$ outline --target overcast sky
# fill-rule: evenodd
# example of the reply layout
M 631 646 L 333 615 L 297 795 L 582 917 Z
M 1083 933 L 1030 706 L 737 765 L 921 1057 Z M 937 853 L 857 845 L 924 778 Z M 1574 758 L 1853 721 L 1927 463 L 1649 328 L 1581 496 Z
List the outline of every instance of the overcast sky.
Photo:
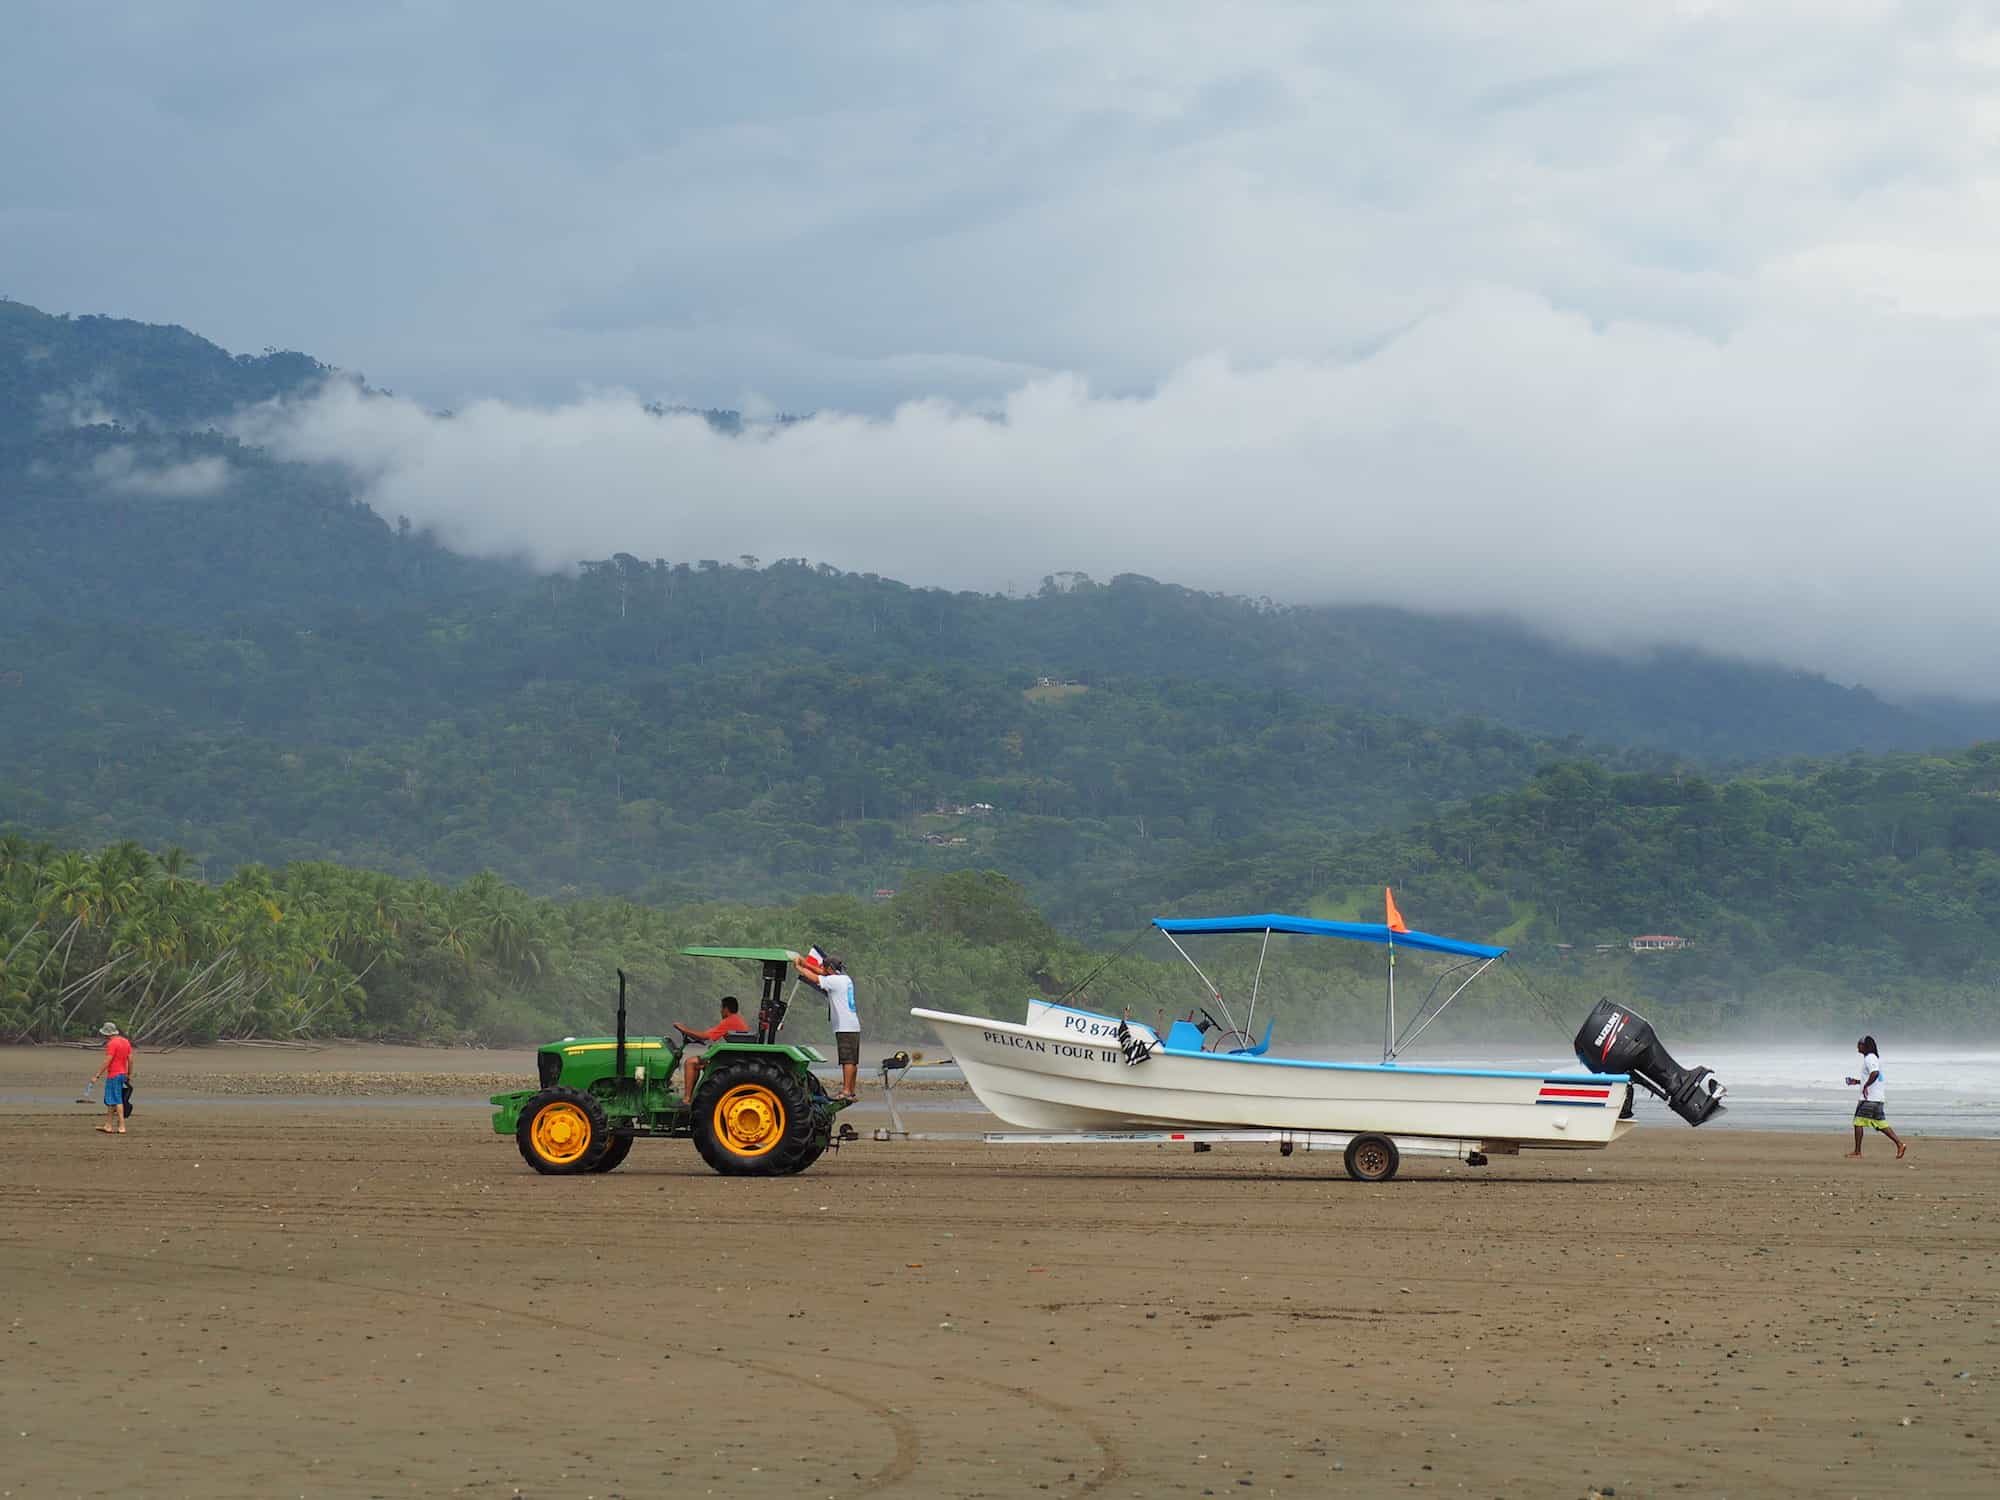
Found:
M 597 4 L 71 4 L 14 5 L 0 56 L 0 292 L 52 309 L 182 323 L 232 348 L 298 347 L 414 398 L 410 403 L 324 402 L 258 420 L 267 441 L 361 466 L 380 506 L 437 526 L 459 546 L 540 557 L 800 555 L 931 584 L 1028 587 L 1052 570 L 1134 571 L 1234 592 L 1508 609 L 1573 637 L 1621 645 L 1673 639 L 1787 661 L 1894 690 L 1959 685 L 2000 694 L 1993 475 L 2000 470 L 2000 32 L 1986 7 L 1908 4 L 1311 3 Z M 733 444 L 639 412 L 642 399 L 826 413 L 772 440 Z

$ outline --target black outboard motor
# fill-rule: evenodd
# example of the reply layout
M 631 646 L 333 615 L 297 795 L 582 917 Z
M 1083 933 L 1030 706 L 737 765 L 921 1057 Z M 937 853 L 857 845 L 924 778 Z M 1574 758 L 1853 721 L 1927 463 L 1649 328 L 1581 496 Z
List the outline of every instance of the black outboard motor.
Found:
M 1724 1087 L 1707 1067 L 1685 1069 L 1678 1064 L 1660 1043 L 1651 1024 L 1626 1007 L 1606 998 L 1595 1007 L 1573 1040 L 1576 1057 L 1587 1069 L 1600 1073 L 1626 1073 L 1669 1104 L 1669 1108 L 1696 1127 L 1723 1110 Z

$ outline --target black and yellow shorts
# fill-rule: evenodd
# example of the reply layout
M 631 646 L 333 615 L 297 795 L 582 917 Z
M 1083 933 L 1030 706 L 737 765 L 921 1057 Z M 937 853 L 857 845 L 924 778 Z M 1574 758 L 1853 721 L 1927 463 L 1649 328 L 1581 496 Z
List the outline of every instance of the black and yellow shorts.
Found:
M 1879 1130 L 1888 1128 L 1886 1118 L 1884 1105 L 1879 1102 L 1864 1102 L 1857 1105 L 1853 1121 L 1854 1126 L 1871 1128 Z

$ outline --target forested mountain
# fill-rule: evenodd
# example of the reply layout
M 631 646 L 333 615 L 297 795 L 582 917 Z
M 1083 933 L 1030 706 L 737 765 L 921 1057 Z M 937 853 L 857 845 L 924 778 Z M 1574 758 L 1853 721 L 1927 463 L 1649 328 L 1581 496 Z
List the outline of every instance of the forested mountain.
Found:
M 186 627 L 211 642 L 329 619 L 375 627 L 378 640 L 446 634 L 511 670 L 510 651 L 533 651 L 532 675 L 561 677 L 602 649 L 618 668 L 805 648 L 866 669 L 939 662 L 1065 678 L 1194 678 L 1293 690 L 1327 702 L 1438 721 L 1482 716 L 1531 736 L 1653 749 L 1719 763 L 1862 749 L 1926 748 L 2000 734 L 2000 705 L 1901 705 L 1806 674 L 1677 651 L 1635 660 L 1557 647 L 1506 621 L 1433 617 L 1374 607 L 1280 607 L 1126 576 L 1104 584 L 1057 573 L 1030 599 L 954 593 L 805 565 L 606 559 L 584 584 L 539 583 L 519 569 L 457 557 L 357 503 L 349 475 L 274 461 L 211 429 L 241 405 L 307 392 L 334 373 L 302 353 L 232 356 L 186 330 L 100 317 L 56 317 L 0 300 L 0 520 L 15 544 L 0 552 L 0 631 L 33 652 L 78 620 Z M 735 413 L 705 412 L 720 431 L 741 429 Z
M 1441 728 L 1274 691 L 1142 680 L 1037 689 L 1030 678 L 957 667 L 862 671 L 807 652 L 722 658 L 623 675 L 602 666 L 583 681 L 484 682 L 479 661 L 420 639 L 397 656 L 360 650 L 338 629 L 237 639 L 182 656 L 177 642 L 126 629 L 46 658 L 57 715 L 8 723 L 0 800 L 18 824 L 82 842 L 95 832 L 184 845 L 218 872 L 242 862 L 320 858 L 455 879 L 489 868 L 539 891 L 644 892 L 659 900 L 754 899 L 896 887 L 912 869 L 997 866 L 1015 873 L 1070 926 L 1089 929 L 1133 915 L 1125 888 L 1209 850 L 1288 833 L 1322 838 L 1408 820 L 1440 803 L 1521 784 L 1554 750 L 1478 720 Z M 163 677 L 182 684 L 182 697 L 163 706 L 153 685 Z
M 129 838 L 189 850 L 191 871 L 219 881 L 240 865 L 334 860 L 420 882 L 496 872 L 531 896 L 636 896 L 657 904 L 850 899 L 992 868 L 1016 878 L 1062 932 L 1104 942 L 1158 909 L 1292 904 L 1342 910 L 1386 879 L 1409 886 L 1431 925 L 1546 948 L 1685 928 L 1698 946 L 1643 971 L 1727 987 L 1789 964 L 1938 986 L 1979 972 L 1995 901 L 1985 751 L 1858 762 L 1823 758 L 2000 735 L 2000 708 L 1896 704 L 1804 674 L 1678 652 L 1632 661 L 1557 648 L 1511 625 L 1352 607 L 1287 608 L 1130 577 L 1053 576 L 1031 597 L 949 593 L 795 561 L 595 559 L 558 578 L 457 556 L 367 507 L 342 472 L 278 462 L 209 426 L 243 403 L 305 392 L 330 373 L 305 355 L 231 356 L 187 332 L 99 318 L 60 319 L 0 302 L 0 824 L 89 850 Z M 1822 760 L 1748 781 L 1716 777 L 1797 753 Z
M 1403 908 L 1422 925 L 1510 943 L 1509 975 L 1433 1036 L 1509 1034 L 1555 1052 L 1598 994 L 1633 995 L 1678 1037 L 1890 1023 L 1907 1036 L 1965 1035 L 1991 1023 L 2000 919 L 2000 744 L 1952 757 L 1859 761 L 1717 786 L 1692 775 L 1612 774 L 1583 763 L 1550 767 L 1525 789 L 1476 802 L 1397 835 L 1359 834 L 1326 849 L 1298 840 L 1209 866 L 1197 909 L 1282 907 L 1378 919 L 1383 878 L 1397 880 Z M 183 852 L 117 844 L 91 855 L 0 833 L 0 1039 L 57 1038 L 112 1014 L 145 1042 L 226 1036 L 360 1035 L 520 1042 L 602 1025 L 617 967 L 632 973 L 640 1029 L 704 1015 L 714 994 L 742 987 L 741 969 L 681 958 L 684 943 L 823 945 L 848 957 L 862 979 L 877 1035 L 901 1036 L 911 1004 L 1013 1014 L 1025 993 L 1061 994 L 1080 984 L 1090 1001 L 1156 1020 L 1206 996 L 1157 940 L 1106 942 L 1098 954 L 1056 932 L 1010 879 L 989 870 L 915 874 L 887 901 L 836 895 L 759 908 L 705 901 L 663 910 L 616 899 L 540 900 L 485 874 L 453 887 L 320 863 L 242 868 L 220 883 L 203 882 Z M 1380 1021 L 1380 950 L 1293 939 L 1265 970 L 1256 938 L 1218 938 L 1202 946 L 1204 972 L 1240 1007 L 1253 981 L 1291 1039 L 1370 1043 Z M 1634 955 L 1625 934 L 1664 930 L 1690 947 Z M 1428 977 L 1417 954 L 1404 981 L 1419 1000 Z M 794 1033 L 818 1034 L 818 1006 L 803 1006 Z
M 44 431 L 111 421 L 142 433 L 205 431 L 244 406 L 298 392 L 316 384 L 331 371 L 304 353 L 266 350 L 262 356 L 232 355 L 186 329 L 102 316 L 56 317 L 15 301 L 0 298 L 0 441 L 18 441 Z
M 524 572 L 455 556 L 359 503 L 348 475 L 280 461 L 236 441 L 216 426 L 245 405 L 313 390 L 333 372 L 301 353 L 234 356 L 184 330 L 103 317 L 58 318 L 0 299 L 0 623 L 1 673 L 26 670 L 52 644 L 121 624 L 212 639 L 229 629 L 224 617 L 264 616 L 303 625 L 323 616 L 417 607 L 524 585 Z
M 611 561 L 487 604 L 321 617 L 315 626 L 248 612 L 208 630 L 171 631 L 109 621 L 16 637 L 7 658 L 30 663 L 10 691 L 40 710 L 0 721 L 0 800 L 16 823 L 73 841 L 118 836 L 184 844 L 220 870 L 242 861 L 329 858 L 411 874 L 463 878 L 488 867 L 531 888 L 745 900 L 895 887 L 909 869 L 995 865 L 1020 877 L 1063 925 L 1085 933 L 1123 926 L 1161 889 L 1199 889 L 1199 872 L 1237 852 L 1405 824 L 1445 803 L 1519 786 L 1540 766 L 1588 750 L 1464 718 L 1443 724 L 1328 702 L 1318 693 L 1215 670 L 1180 677 L 1066 672 L 1116 617 L 1104 600 L 1162 614 L 1203 597 L 1134 580 L 1014 601 L 915 590 L 786 562 L 758 568 Z M 1238 601 L 1206 601 L 1250 633 L 1264 613 Z M 1645 770 L 1642 753 L 1597 748 L 1598 758 Z M 1194 637 L 1186 621 L 1155 633 Z M 936 814 L 985 802 L 993 812 Z
M 1690 773 L 1613 773 L 1587 762 L 1549 766 L 1526 787 L 1447 810 L 1407 827 L 1338 841 L 1282 840 L 1238 858 L 1217 850 L 1206 869 L 1184 868 L 1152 892 L 1162 907 L 1274 906 L 1379 920 L 1380 885 L 1388 880 L 1430 926 L 1514 944 L 1524 956 L 1590 969 L 1604 944 L 1622 958 L 1635 934 L 1687 938 L 1687 950 L 1647 955 L 1620 978 L 1670 1004 L 1708 1007 L 1732 1025 L 1761 1005 L 1808 1017 L 1864 994 L 1879 1004 L 1901 1004 L 1920 992 L 1929 1025 L 1990 1013 L 2000 978 L 2000 742 L 1948 755 L 1851 758 L 1717 783 Z

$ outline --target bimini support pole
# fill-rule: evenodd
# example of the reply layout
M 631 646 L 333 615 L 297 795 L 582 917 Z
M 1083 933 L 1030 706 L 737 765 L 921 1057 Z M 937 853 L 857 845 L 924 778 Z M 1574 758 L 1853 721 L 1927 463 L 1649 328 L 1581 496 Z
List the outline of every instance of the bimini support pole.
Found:
M 1244 1030 L 1247 1045 L 1255 1045 L 1254 1026 L 1254 1016 L 1261 979 L 1261 974 L 1271 935 L 1271 928 L 1265 928 L 1257 968 L 1253 980 L 1253 989 L 1249 1004 Z
M 1421 1016 L 1422 1008 L 1420 1004 L 1419 1019 L 1408 1034 L 1399 1038 L 1397 1044 L 1398 1050 L 1409 1045 L 1484 972 L 1499 960 L 1497 956 L 1479 962 L 1442 1003 L 1427 1016 Z
M 1222 1008 L 1232 1030 L 1237 1029 L 1233 1017 L 1219 990 L 1171 933 L 1161 929 L 1162 933 L 1200 977 L 1215 1003 Z
M 1395 977 L 1396 958 L 1394 941 L 1392 935 L 1387 942 L 1387 1002 L 1386 1006 L 1384 1063 L 1394 1062 L 1396 1054 Z

